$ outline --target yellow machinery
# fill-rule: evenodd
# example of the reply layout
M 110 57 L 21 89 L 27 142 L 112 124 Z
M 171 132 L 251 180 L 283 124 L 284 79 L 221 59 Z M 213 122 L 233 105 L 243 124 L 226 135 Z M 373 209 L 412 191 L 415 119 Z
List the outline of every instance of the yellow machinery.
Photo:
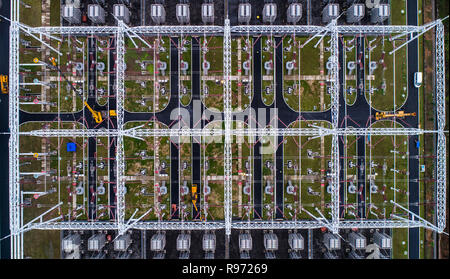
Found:
M 100 112 L 96 111 L 95 111 L 90 107 L 86 101 L 84 101 L 84 104 L 88 109 L 91 113 L 96 123 L 101 123 L 103 120 Z
M 380 112 L 382 113 L 377 112 L 376 115 L 376 120 L 378 120 L 391 117 L 397 117 L 402 118 L 408 116 L 416 116 L 416 114 L 415 112 L 411 113 L 406 113 L 403 111 L 399 111 L 396 113 L 392 113 Z
M 1 91 L 4 94 L 8 94 L 9 89 L 8 86 L 8 76 L 6 75 L 0 75 Z
M 197 196 L 197 184 L 192 184 L 191 190 L 192 194 L 191 192 L 192 203 L 194 206 L 197 212 L 198 210 L 196 206 Z
M 49 59 L 54 67 L 58 66 L 57 65 L 56 61 L 57 63 L 57 60 L 53 57 L 52 57 Z

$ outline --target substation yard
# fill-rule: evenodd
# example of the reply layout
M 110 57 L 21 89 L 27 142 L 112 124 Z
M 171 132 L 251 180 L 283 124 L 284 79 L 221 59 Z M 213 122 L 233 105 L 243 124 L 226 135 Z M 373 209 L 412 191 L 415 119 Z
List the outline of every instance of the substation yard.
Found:
M 145 214 L 141 221 L 224 221 L 224 136 L 171 138 L 167 136 L 134 138 L 124 136 L 125 174 L 125 220 Z M 286 136 L 280 140 L 278 136 L 266 136 L 259 138 L 232 136 L 232 221 L 263 220 L 315 220 L 310 213 L 331 220 L 331 135 L 321 137 Z M 20 90 L 20 107 L 28 121 L 20 126 L 20 132 L 44 129 L 93 129 L 91 117 L 83 102 L 95 103 L 94 110 L 101 108 L 106 129 L 116 129 L 112 116 L 107 115 L 109 101 L 115 98 L 113 89 L 116 69 L 114 36 L 63 36 L 61 42 L 50 40 L 49 45 L 59 51 L 59 55 L 33 38 L 22 33 L 20 39 L 20 71 L 23 86 Z M 139 126 L 143 129 L 171 129 L 173 122 L 158 118 L 177 98 L 176 107 L 188 109 L 192 113 L 196 108 L 194 101 L 202 101 L 202 111 L 224 113 L 224 40 L 222 36 L 168 36 L 142 36 L 143 40 L 125 38 L 125 91 L 124 106 L 126 113 L 136 113 L 125 123 L 125 129 Z M 324 120 L 305 120 L 301 113 L 327 113 L 331 107 L 330 80 L 327 64 L 330 60 L 329 36 L 314 38 L 296 35 L 266 36 L 240 35 L 231 37 L 231 104 L 234 114 L 251 109 L 282 107 L 277 96 L 280 85 L 285 107 L 298 114 L 298 119 L 284 123 L 280 118 L 266 119 L 267 123 L 255 123 L 261 127 L 274 127 L 277 121 L 277 128 L 331 128 L 331 122 Z M 47 219 L 61 217 L 63 221 L 115 221 L 116 194 L 115 175 L 115 137 L 38 137 L 21 135 L 19 144 L 23 218 L 24 224 L 61 202 L 59 208 L 46 215 Z M 346 135 L 340 137 L 341 143 L 340 220 L 394 220 L 408 217 L 405 211 L 394 205 L 391 200 L 409 209 L 409 167 L 411 142 L 408 136 Z M 410 128 L 405 118 L 387 118 L 375 122 L 375 113 L 400 111 L 408 99 L 408 66 L 407 46 L 391 54 L 396 47 L 406 42 L 405 38 L 390 40 L 390 35 L 380 36 L 339 36 L 343 54 L 340 66 L 344 71 L 341 94 L 346 103 L 344 119 L 339 125 L 343 127 L 374 128 Z M 392 229 L 393 258 L 407 257 L 409 229 Z M 21 9 L 21 22 L 31 26 L 43 26 L 39 1 L 22 0 L 38 9 Z M 190 120 L 182 119 L 183 125 L 224 131 L 224 121 L 195 120 L 192 114 Z M 371 107 L 361 113 L 368 119 L 354 121 L 347 113 L 346 109 L 357 103 L 362 95 Z M 406 24 L 404 1 L 392 1 L 391 25 Z M 24 234 L 26 255 L 38 237 L 50 233 L 55 238 L 54 232 L 34 230 Z M 250 114 L 247 120 L 233 120 L 232 129 L 246 129 L 257 117 Z M 33 113 L 48 113 L 47 121 L 32 122 Z M 198 187 L 199 197 L 194 207 L 191 194 L 195 183 Z M 74 143 L 77 151 L 67 151 L 67 143 Z M 423 189 L 423 174 L 418 174 L 419 189 Z M 280 56 L 280 47 L 282 70 L 276 69 Z M 428 202 L 419 194 L 419 205 Z M 175 57 L 178 61 L 177 70 L 172 69 Z M 59 115 L 71 113 L 71 117 L 63 119 Z M 255 65 L 255 56 L 259 56 L 260 65 Z M 361 78 L 357 73 L 360 69 L 365 73 Z M 281 85 L 276 79 L 282 74 Z M 196 63 L 199 71 L 192 70 Z
M 262 155 L 262 181 L 263 193 L 261 198 L 262 216 L 254 216 L 253 193 L 247 194 L 242 192 L 246 183 L 252 184 L 251 166 L 253 162 L 253 144 L 245 137 L 242 143 L 233 143 L 233 180 L 235 203 L 233 209 L 236 218 L 273 219 L 277 209 L 283 211 L 283 218 L 297 220 L 312 218 L 300 209 L 314 210 L 317 206 L 329 218 L 330 193 L 326 191 L 328 183 L 326 173 L 330 156 L 330 137 L 312 139 L 288 136 L 284 141 L 284 181 L 283 198 L 285 205 L 283 209 L 276 208 L 273 193 L 263 191 L 267 184 L 274 184 L 274 167 L 275 153 Z M 170 181 L 170 138 L 157 138 L 147 138 L 143 141 L 131 138 L 125 138 L 127 194 L 126 199 L 127 209 L 125 216 L 129 217 L 138 209 L 137 216 L 152 207 L 156 208 L 142 220 L 171 220 Z M 126 39 L 126 81 L 125 110 L 132 112 L 158 112 L 164 110 L 170 100 L 170 48 L 174 38 L 166 36 L 144 37 L 150 48 L 141 41 Z M 284 36 L 283 40 L 283 98 L 292 111 L 324 111 L 329 109 L 330 97 L 326 89 L 327 72 L 326 63 L 330 55 L 324 40 L 314 39 L 304 45 L 308 38 L 296 36 Z M 261 97 L 265 106 L 274 105 L 275 80 L 274 61 L 276 45 L 274 37 L 266 36 L 256 37 L 241 37 L 232 38 L 232 81 L 232 101 L 234 111 L 242 111 L 249 107 L 253 97 L 253 44 L 260 39 L 261 45 L 262 90 Z M 24 90 L 24 96 L 36 103 L 21 105 L 21 109 L 31 112 L 74 112 L 82 109 L 82 102 L 56 71 L 50 71 L 42 62 L 49 64 L 53 54 L 46 55 L 28 46 L 21 58 L 21 62 L 31 64 L 23 67 L 24 80 L 31 83 L 24 88 L 39 92 L 32 97 L 28 90 Z M 177 37 L 181 61 L 187 63 L 187 69 L 179 71 L 181 106 L 187 106 L 191 101 L 191 49 L 192 43 L 195 39 L 201 50 L 201 99 L 209 110 L 223 111 L 222 87 L 223 65 L 222 37 L 203 36 L 197 37 Z M 385 52 L 392 50 L 392 43 L 386 37 L 364 38 L 372 47 L 366 57 L 365 65 L 375 60 L 379 65 L 374 73 L 366 76 L 366 86 L 368 90 L 380 84 L 386 84 L 386 89 L 365 94 L 377 110 L 390 110 L 395 87 L 403 85 L 394 84 L 393 58 Z M 223 218 L 223 185 L 221 181 L 223 174 L 223 144 L 213 142 L 202 144 L 202 177 L 212 189 L 214 204 L 210 203 L 205 215 L 213 220 Z M 85 91 L 87 87 L 88 38 L 70 37 L 62 43 L 54 45 L 63 53 L 56 58 L 60 70 Z M 108 71 L 111 67 L 110 52 L 114 39 L 95 37 L 97 46 L 94 60 L 105 64 L 105 71 L 97 70 L 96 89 L 97 103 L 105 106 L 108 96 Z M 366 218 L 389 217 L 392 207 L 389 202 L 381 207 L 368 201 Z M 342 37 L 345 47 L 345 61 L 358 63 L 355 42 L 357 37 Z M 348 72 L 345 79 L 346 97 L 348 105 L 353 104 L 356 97 L 356 76 Z M 346 206 L 342 218 L 351 218 L 357 213 L 357 194 L 346 193 Z M 180 144 L 180 161 L 187 166 L 191 165 L 191 138 L 189 142 Z M 355 149 L 355 136 L 348 136 L 347 159 L 357 155 Z M 181 182 L 187 180 L 187 187 L 191 186 L 191 172 L 189 166 L 180 172 Z M 165 126 L 157 121 L 140 122 L 149 128 Z M 347 169 L 347 177 L 351 180 L 357 176 L 357 167 Z M 265 138 L 261 141 L 264 148 L 273 149 L 273 140 Z M 191 201 L 188 195 L 182 195 L 180 209 Z M 36 78 L 54 85 L 50 86 L 31 84 Z M 108 158 L 107 150 L 97 150 L 97 158 Z M 286 194 L 289 180 L 295 188 L 294 194 Z M 164 184 L 168 190 L 163 194 L 153 190 Z M 397 74 L 405 68 L 404 63 L 395 63 Z M 199 218 L 188 213 L 182 215 L 186 220 Z M 392 190 L 388 188 L 383 196 L 389 201 Z M 246 125 L 237 121 L 235 128 L 242 129 Z M 293 62 L 293 69 L 285 69 L 288 61 Z M 107 176 L 107 172 L 98 170 L 98 177 Z M 329 122 L 319 121 L 321 127 L 329 127 Z M 404 97 L 397 93 L 396 99 L 399 104 Z M 106 139 L 100 139 L 98 145 L 107 145 Z M 392 167 L 393 160 L 387 160 L 389 171 Z M 298 128 L 299 123 L 291 123 L 289 127 Z M 402 50 L 395 53 L 401 61 Z M 50 100 L 50 104 L 40 104 L 44 100 Z M 272 69 L 264 69 L 267 62 Z M 242 65 L 248 60 L 247 70 Z M 302 127 L 307 127 L 306 121 L 302 121 Z M 38 63 L 32 62 L 35 57 L 39 59 Z M 394 192 L 403 191 L 400 186 Z M 378 192 L 373 198 L 380 199 Z M 34 43 L 32 38 L 24 38 Z M 209 66 L 202 67 L 208 61 Z

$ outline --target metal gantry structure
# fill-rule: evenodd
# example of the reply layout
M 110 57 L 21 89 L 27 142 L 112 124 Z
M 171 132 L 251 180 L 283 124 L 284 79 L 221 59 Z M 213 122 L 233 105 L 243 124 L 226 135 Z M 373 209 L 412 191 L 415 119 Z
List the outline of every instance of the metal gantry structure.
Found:
M 338 128 L 339 106 L 339 83 L 338 40 L 340 35 L 383 35 L 420 33 L 430 26 L 340 26 L 334 21 L 326 26 L 306 26 L 292 25 L 288 26 L 262 25 L 230 26 L 230 21 L 226 18 L 224 26 L 150 26 L 128 27 L 121 21 L 115 26 L 26 27 L 27 32 L 36 34 L 38 39 L 45 37 L 50 39 L 63 35 L 81 36 L 86 35 L 108 35 L 115 36 L 117 41 L 116 71 L 117 125 L 116 129 L 103 130 L 83 129 L 49 129 L 24 132 L 19 131 L 19 46 L 20 32 L 25 30 L 19 20 L 19 1 L 12 1 L 10 36 L 10 78 L 9 125 L 10 129 L 9 156 L 9 192 L 11 251 L 11 258 L 23 258 L 23 232 L 34 229 L 45 230 L 117 230 L 120 235 L 129 229 L 152 230 L 209 230 L 224 229 L 228 237 L 233 229 L 311 229 L 323 227 L 323 221 L 314 220 L 232 221 L 232 140 L 234 136 L 294 136 L 311 136 L 315 137 L 332 136 L 332 169 L 331 174 L 332 196 L 332 219 L 327 221 L 333 234 L 344 228 L 406 228 L 421 227 L 433 229 L 442 234 L 446 226 L 445 216 L 446 202 L 446 142 L 444 130 L 445 122 L 445 87 L 444 28 L 441 20 L 435 21 L 436 35 L 436 104 L 437 126 L 435 130 L 426 130 L 411 128 Z M 191 35 L 206 34 L 216 36 L 223 36 L 224 70 L 224 117 L 225 129 L 146 129 L 139 127 L 124 129 L 125 34 L 127 30 L 138 36 L 153 36 L 157 34 L 174 36 L 178 34 Z M 279 128 L 254 128 L 234 129 L 231 101 L 231 35 L 258 35 L 269 33 L 276 35 L 295 34 L 299 36 L 320 34 L 330 37 L 331 62 L 334 64 L 329 77 L 331 84 L 331 108 L 332 122 L 331 128 L 312 127 L 299 129 Z M 224 150 L 224 220 L 216 221 L 137 221 L 127 225 L 125 218 L 125 183 L 124 179 L 125 163 L 123 144 L 125 137 L 137 138 L 159 136 L 212 136 L 222 135 L 225 139 Z M 417 218 L 408 219 L 344 220 L 339 217 L 339 152 L 338 137 L 344 135 L 419 135 L 426 133 L 437 134 L 436 175 L 436 226 Z M 23 218 L 20 183 L 19 158 L 19 136 L 54 137 L 89 137 L 104 136 L 117 137 L 116 165 L 117 189 L 117 215 L 114 221 L 62 221 L 58 218 L 44 220 L 46 212 L 24 225 Z

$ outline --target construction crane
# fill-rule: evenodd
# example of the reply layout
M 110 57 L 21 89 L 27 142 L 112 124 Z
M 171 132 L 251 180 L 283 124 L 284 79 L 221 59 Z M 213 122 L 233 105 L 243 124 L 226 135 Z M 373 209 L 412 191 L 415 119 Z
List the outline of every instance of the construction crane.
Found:
M 85 100 L 84 103 L 84 104 L 88 109 L 91 113 L 93 118 L 94 119 L 96 123 L 101 123 L 103 121 L 102 117 L 101 112 L 93 110 Z
M 196 210 L 197 212 L 198 210 L 196 206 L 197 199 L 198 195 L 197 190 L 197 184 L 192 184 L 191 191 L 191 197 L 192 203 L 194 206 Z
M 53 57 L 49 58 L 49 59 L 52 64 L 52 65 L 45 63 L 43 63 L 51 68 L 56 69 L 60 73 L 63 78 L 69 85 L 74 92 L 82 99 L 84 104 L 88 109 L 91 113 L 93 118 L 96 123 L 101 123 L 103 120 L 101 113 L 101 112 L 93 110 L 89 104 L 84 100 L 83 99 L 82 95 L 78 92 L 71 82 L 68 80 L 64 74 L 57 65 L 57 60 Z M 116 112 L 112 110 L 110 110 L 111 117 L 112 116 L 116 116 Z M 33 59 L 34 63 L 39 63 L 39 58 L 35 58 Z
M 2 94 L 8 94 L 9 89 L 8 84 L 8 75 L 0 75 L 1 90 Z
M 406 113 L 403 111 L 398 111 L 397 113 L 393 113 L 379 112 L 376 113 L 376 120 L 384 119 L 385 118 L 394 117 L 403 118 L 407 116 L 416 116 L 416 114 L 415 112 L 411 113 Z

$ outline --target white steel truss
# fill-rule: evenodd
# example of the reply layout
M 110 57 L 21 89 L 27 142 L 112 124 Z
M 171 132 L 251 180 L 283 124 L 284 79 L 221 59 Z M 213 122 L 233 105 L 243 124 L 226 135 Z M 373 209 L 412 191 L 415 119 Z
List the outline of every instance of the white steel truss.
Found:
M 117 189 L 116 193 L 117 201 L 116 221 L 119 235 L 123 234 L 125 229 L 125 182 L 123 178 L 125 169 L 123 133 L 122 134 L 124 123 L 124 98 L 125 92 L 124 83 L 125 79 L 124 74 L 125 68 L 124 53 L 125 55 L 124 36 L 124 30 L 125 28 L 122 20 L 119 20 L 116 38 L 116 50 L 117 54 L 116 61 L 117 68 L 116 83 L 116 92 L 117 106 L 116 110 L 117 114 L 117 128 L 118 132 L 116 150 L 116 181 Z
M 316 229 L 324 227 L 324 223 L 314 220 L 304 220 L 292 221 L 294 220 L 280 221 L 276 220 L 270 221 L 253 220 L 251 221 L 233 221 L 231 225 L 231 229 L 248 230 L 262 230 L 285 229 Z M 163 222 L 155 221 L 141 221 L 136 223 L 132 224 L 131 229 L 148 230 L 216 230 L 225 228 L 225 221 L 220 221 L 195 222 L 193 221 L 167 221 Z M 356 228 L 360 229 L 377 228 L 401 228 L 430 227 L 424 221 L 418 220 L 399 220 L 375 219 L 373 220 L 341 220 L 339 223 L 339 229 L 351 229 Z M 81 221 L 71 222 L 66 221 L 58 222 L 50 222 L 35 222 L 29 225 L 29 229 L 52 230 L 117 230 L 117 224 L 114 222 L 108 222 L 104 221 L 94 222 Z
M 24 27 L 18 20 L 19 1 L 12 1 L 10 34 L 9 119 L 10 134 L 9 151 L 9 192 L 11 247 L 11 258 L 23 258 L 23 229 L 60 230 L 90 230 L 107 229 L 118 230 L 120 235 L 128 229 L 155 230 L 206 230 L 225 229 L 227 236 L 233 229 L 310 229 L 323 227 L 323 223 L 315 220 L 283 221 L 232 221 L 232 166 L 231 142 L 233 136 L 244 135 L 262 136 L 266 135 L 301 136 L 332 136 L 332 211 L 331 228 L 335 233 L 344 228 L 400 228 L 423 227 L 430 228 L 429 224 L 421 220 L 339 220 L 339 163 L 338 136 L 343 135 L 417 135 L 425 133 L 437 133 L 436 174 L 437 229 L 440 233 L 445 229 L 446 183 L 446 146 L 444 130 L 445 124 L 445 84 L 444 27 L 440 20 L 436 25 L 436 106 L 437 124 L 436 131 L 402 128 L 338 128 L 339 85 L 338 40 L 339 35 L 362 34 L 378 35 L 417 33 L 426 31 L 427 26 L 338 26 L 335 21 L 327 26 L 285 26 L 267 25 L 231 26 L 227 18 L 224 26 L 152 26 L 126 27 L 121 20 L 116 26 Z M 264 34 L 282 35 L 294 33 L 298 35 L 309 35 L 323 33 L 330 37 L 332 61 L 333 65 L 330 76 L 332 128 L 272 129 L 233 129 L 231 102 L 231 35 L 248 34 Z M 224 102 L 225 129 L 124 129 L 124 103 L 125 87 L 124 34 L 128 31 L 137 36 L 168 35 L 184 34 L 188 35 L 207 34 L 224 36 Z M 37 34 L 58 40 L 57 35 L 85 36 L 90 35 L 116 35 L 116 63 L 117 129 L 103 130 L 75 129 L 56 129 L 19 132 L 19 46 L 20 30 L 30 34 Z M 224 221 L 211 221 L 205 222 L 185 221 L 181 222 L 167 221 L 150 222 L 146 221 L 136 221 L 126 226 L 125 215 L 125 188 L 124 175 L 125 163 L 123 145 L 123 136 L 136 137 L 169 136 L 202 136 L 225 135 L 224 203 L 225 217 Z M 19 162 L 19 135 L 46 137 L 78 137 L 117 136 L 116 165 L 117 189 L 117 219 L 111 222 L 57 221 L 60 219 L 43 220 L 42 217 L 24 227 L 22 223 Z
M 225 136 L 224 153 L 225 157 L 224 164 L 224 201 L 225 235 L 231 235 L 232 204 L 232 147 L 231 149 L 232 141 L 231 131 L 232 129 L 232 113 L 231 80 L 231 34 L 230 21 L 227 17 L 225 20 L 225 25 L 223 45 L 224 84 L 224 92 Z
M 339 53 L 338 44 L 338 38 L 337 21 L 335 18 L 330 25 L 331 37 L 330 44 L 332 68 L 330 72 L 331 86 L 330 85 L 331 101 L 331 109 L 332 129 L 338 129 L 339 109 L 339 61 L 338 57 Z M 332 211 L 332 229 L 333 233 L 338 233 L 339 227 L 339 151 L 339 136 L 335 133 L 332 137 L 331 158 L 331 181 L 332 191 L 331 195 Z
M 446 226 L 446 189 L 447 185 L 446 168 L 447 166 L 446 159 L 448 155 L 446 152 L 446 140 L 444 132 L 445 122 L 445 54 L 444 31 L 444 27 L 441 21 L 436 28 L 436 105 L 437 127 L 439 132 L 437 136 L 436 156 L 436 191 L 437 207 L 436 205 L 437 226 L 440 232 L 443 232 Z
M 410 136 L 428 133 L 440 134 L 441 132 L 437 130 L 427 130 L 412 128 L 344 128 L 332 129 L 319 127 L 317 128 L 260 128 L 234 129 L 230 131 L 231 135 L 236 136 L 249 136 L 251 135 L 260 137 L 265 136 L 275 136 L 279 135 L 286 136 L 326 136 L 331 135 L 346 136 L 365 136 L 369 135 L 376 136 L 389 136 L 400 135 Z M 210 128 L 196 129 L 137 129 L 124 129 L 120 133 L 124 136 L 137 138 L 148 137 L 160 137 L 164 136 L 179 137 L 221 136 L 225 135 L 225 129 Z M 84 129 L 41 129 L 37 130 L 18 132 L 19 136 L 54 137 L 90 137 L 117 136 L 119 132 L 117 129 L 102 130 Z

